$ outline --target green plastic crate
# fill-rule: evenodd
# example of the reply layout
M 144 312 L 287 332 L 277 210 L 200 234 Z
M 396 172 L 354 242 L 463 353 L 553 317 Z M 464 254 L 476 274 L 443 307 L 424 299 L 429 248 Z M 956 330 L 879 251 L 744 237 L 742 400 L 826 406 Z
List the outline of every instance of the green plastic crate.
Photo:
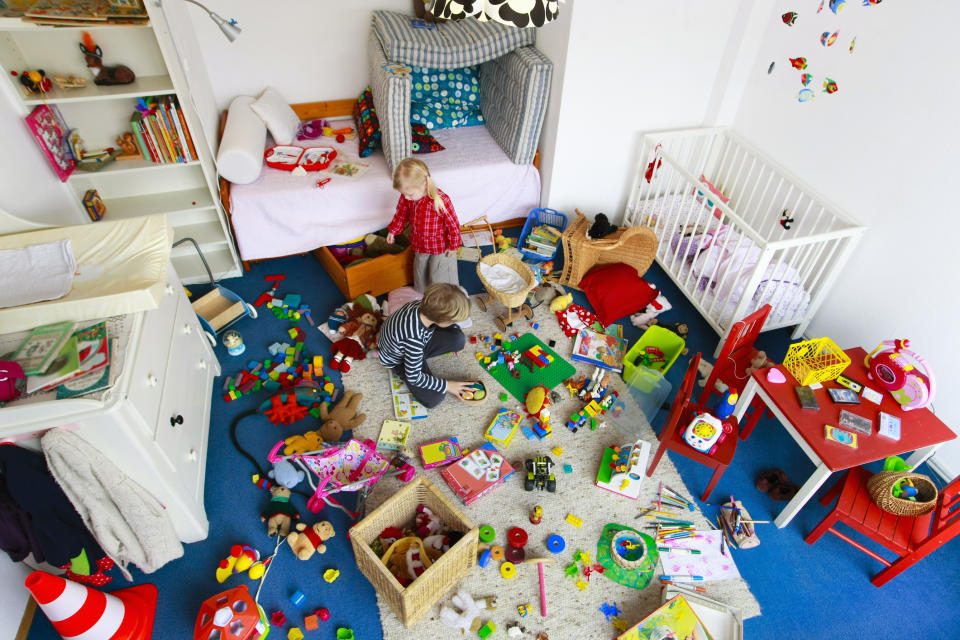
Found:
M 670 368 L 685 348 L 685 340 L 672 331 L 654 324 L 646 330 L 632 347 L 628 351 L 625 357 L 622 376 L 625 382 L 643 391 L 648 392 L 654 388 L 659 380 Z M 658 347 L 664 356 L 664 362 L 652 363 L 649 367 L 639 363 L 646 347 Z

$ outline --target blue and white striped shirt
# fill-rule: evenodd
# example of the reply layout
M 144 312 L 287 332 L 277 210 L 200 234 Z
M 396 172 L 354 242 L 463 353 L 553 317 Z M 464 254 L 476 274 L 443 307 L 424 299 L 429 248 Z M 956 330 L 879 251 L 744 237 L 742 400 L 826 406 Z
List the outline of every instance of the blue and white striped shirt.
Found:
M 407 303 L 389 315 L 383 325 L 378 338 L 379 360 L 385 367 L 395 370 L 409 385 L 442 393 L 446 392 L 447 384 L 445 380 L 424 372 L 424 350 L 434 333 L 434 327 L 425 327 L 420 318 L 421 301 L 417 300 Z

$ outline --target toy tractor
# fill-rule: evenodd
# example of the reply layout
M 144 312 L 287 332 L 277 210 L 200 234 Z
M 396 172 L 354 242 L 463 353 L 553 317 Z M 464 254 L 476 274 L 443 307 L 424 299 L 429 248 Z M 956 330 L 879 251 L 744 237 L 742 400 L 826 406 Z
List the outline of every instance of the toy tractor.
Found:
M 554 464 L 550 457 L 546 456 L 538 456 L 534 458 L 528 458 L 525 463 L 527 475 L 524 484 L 525 491 L 531 491 L 535 488 L 542 491 L 545 487 L 547 491 L 552 493 L 556 491 L 556 481 L 552 469 Z

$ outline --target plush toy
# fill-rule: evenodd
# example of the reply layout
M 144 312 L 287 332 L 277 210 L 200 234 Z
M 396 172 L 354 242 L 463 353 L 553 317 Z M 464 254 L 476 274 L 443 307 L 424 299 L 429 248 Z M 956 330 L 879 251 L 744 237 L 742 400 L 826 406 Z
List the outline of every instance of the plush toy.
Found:
M 572 301 L 572 293 L 566 293 L 568 294 L 558 296 L 551 301 L 550 307 L 550 311 L 556 313 L 565 309 Z
M 286 446 L 283 451 L 284 455 L 287 456 L 320 450 L 323 439 L 317 431 L 309 431 L 301 435 L 295 435 L 285 439 Z
M 366 417 L 363 413 L 357 414 L 358 406 L 363 397 L 363 393 L 355 393 L 349 390 L 344 390 L 344 395 L 332 409 L 328 409 L 328 403 L 323 403 L 320 407 L 320 416 L 323 423 L 319 431 L 324 441 L 329 442 L 339 441 L 343 431 L 353 428 L 363 423 Z
M 587 233 L 588 238 L 596 240 L 610 235 L 618 230 L 618 226 L 610 223 L 607 217 L 604 213 L 598 213 L 595 218 L 593 223 Z
M 689 328 L 686 323 L 660 324 L 657 318 L 654 318 L 649 321 L 649 325 L 661 324 L 659 325 L 673 332 L 686 341 L 687 336 L 689 332 Z M 689 348 L 685 347 L 680 354 L 687 355 L 689 352 Z
M 449 536 L 441 534 L 435 534 L 427 537 L 423 540 L 424 548 L 428 556 L 434 562 L 454 543 Z
M 276 483 L 288 489 L 292 489 L 303 480 L 306 474 L 303 470 L 299 470 L 288 460 L 279 460 L 273 464 L 273 469 L 268 472 L 268 476 L 273 479 Z
M 89 32 L 83 32 L 83 40 L 78 46 L 84 55 L 87 66 L 93 75 L 95 84 L 103 86 L 129 84 L 135 81 L 136 77 L 134 72 L 128 67 L 123 65 L 105 66 L 102 60 L 102 50 L 93 40 Z
M 333 356 L 330 367 L 343 373 L 349 372 L 353 360 L 364 360 L 368 351 L 375 348 L 378 331 L 383 321 L 383 316 L 377 311 L 368 310 L 358 306 L 353 306 L 347 311 L 347 320 L 337 328 L 337 333 L 342 337 L 331 345 L 331 352 Z
M 698 368 L 698 372 L 701 377 L 698 381 L 699 386 L 705 387 L 707 380 L 712 372 L 714 365 L 705 359 L 701 359 Z M 724 393 L 729 389 L 728 385 L 724 384 L 721 380 L 717 379 L 714 384 L 714 388 L 720 393 Z
M 441 524 L 440 519 L 434 514 L 432 510 L 421 504 L 416 507 L 415 523 L 414 528 L 416 533 L 420 538 L 425 539 L 439 531 Z
M 648 329 L 653 323 L 652 321 L 661 314 L 672 309 L 672 306 L 664 295 L 658 294 L 655 300 L 641 311 L 630 316 L 630 320 L 632 324 L 642 330 Z
M 452 597 L 452 603 L 458 610 L 443 605 L 440 611 L 440 622 L 451 629 L 458 629 L 463 633 L 475 633 L 479 630 L 483 623 L 480 617 L 481 611 L 487 609 L 492 610 L 496 608 L 496 598 L 488 597 L 475 601 L 466 590 L 461 589 Z
M 298 523 L 295 531 L 290 532 L 287 536 L 287 541 L 295 556 L 303 561 L 309 560 L 315 553 L 322 554 L 326 551 L 325 541 L 335 536 L 333 525 L 327 521 L 321 521 L 309 527 L 304 523 Z
M 287 536 L 292 522 L 299 519 L 300 514 L 290 501 L 291 490 L 285 487 L 277 485 L 271 488 L 271 500 L 268 506 L 261 514 L 261 521 L 267 523 L 267 534 L 271 537 L 276 535 Z
M 773 361 L 769 360 L 765 351 L 760 350 L 756 352 L 749 365 L 745 370 L 745 377 L 749 377 L 753 372 L 765 367 L 773 366 L 774 365 Z

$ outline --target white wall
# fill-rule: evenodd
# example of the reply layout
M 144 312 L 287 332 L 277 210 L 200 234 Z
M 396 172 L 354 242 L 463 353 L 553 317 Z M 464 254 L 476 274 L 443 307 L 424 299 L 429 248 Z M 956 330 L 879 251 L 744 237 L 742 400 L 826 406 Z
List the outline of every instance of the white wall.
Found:
M 959 264 L 955 215 L 947 185 L 956 184 L 956 146 L 960 138 L 960 89 L 950 74 L 956 25 L 960 19 L 960 3 L 950 0 L 928 0 L 921 9 L 903 1 L 865 7 L 849 1 L 838 16 L 826 9 L 819 15 L 788 0 L 780 0 L 764 29 L 766 34 L 735 120 L 735 128 L 869 228 L 846 273 L 807 331 L 812 336 L 830 335 L 839 345 L 861 345 L 869 351 L 884 339 L 910 338 L 913 348 L 932 364 L 937 380 L 936 414 L 949 426 L 960 430 L 960 344 L 953 322 L 960 314 L 956 280 Z M 797 101 L 800 72 L 790 67 L 787 57 L 806 56 L 817 97 L 804 105 Z M 937 464 L 950 478 L 960 473 L 960 444 L 953 442 L 936 456 Z M 820 32 L 839 30 L 838 42 L 828 49 L 819 45 Z M 819 93 L 825 75 L 835 79 L 840 90 L 833 95 Z M 781 13 L 799 9 L 800 16 L 792 28 L 780 21 Z M 851 37 L 857 37 L 854 53 L 847 52 Z M 766 73 L 771 60 L 777 62 L 772 76 Z
M 0 553 L 0 599 L 4 603 L 0 608 L 0 640 L 13 640 L 17 632 L 30 594 L 23 585 L 26 578 L 32 570 L 24 564 L 12 562 L 6 553 Z

